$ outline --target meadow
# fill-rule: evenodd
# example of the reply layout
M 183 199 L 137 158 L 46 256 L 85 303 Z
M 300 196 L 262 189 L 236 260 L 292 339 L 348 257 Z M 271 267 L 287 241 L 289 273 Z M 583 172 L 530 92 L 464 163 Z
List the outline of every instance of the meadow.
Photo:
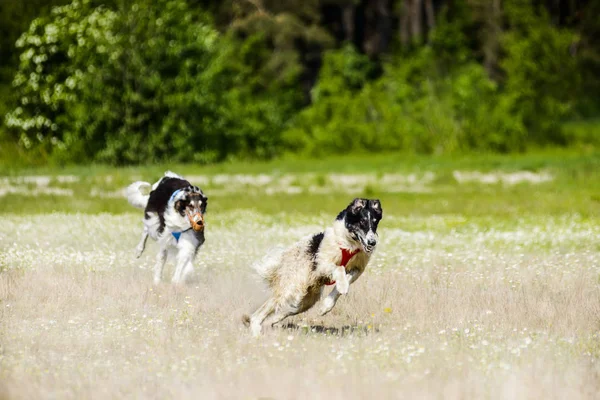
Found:
M 268 163 L 232 163 L 209 166 L 180 165 L 116 168 L 103 166 L 1 170 L 0 189 L 0 398 L 277 398 L 385 398 L 592 399 L 600 397 L 600 155 L 570 152 L 470 156 L 458 160 L 444 157 L 352 156 L 310 160 L 287 159 Z M 266 294 L 249 266 L 275 246 L 291 244 L 302 236 L 322 230 L 354 196 L 380 197 L 384 210 L 377 253 L 365 273 L 327 316 L 319 317 L 316 309 L 292 318 L 254 339 L 240 321 Z M 134 179 L 155 180 L 167 168 L 182 174 L 203 188 L 209 197 L 206 244 L 200 251 L 191 280 L 181 287 L 168 284 L 174 266 L 168 262 L 163 285 L 153 286 L 151 270 L 157 248 L 152 242 L 139 260 L 133 252 L 139 238 L 141 212 L 130 207 L 122 197 L 122 188 Z

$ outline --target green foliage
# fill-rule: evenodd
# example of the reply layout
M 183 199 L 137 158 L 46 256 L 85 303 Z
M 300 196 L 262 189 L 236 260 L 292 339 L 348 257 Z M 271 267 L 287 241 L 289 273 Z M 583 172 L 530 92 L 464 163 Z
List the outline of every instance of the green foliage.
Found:
M 574 107 L 576 88 L 580 83 L 577 60 L 569 54 L 569 47 L 576 38 L 571 31 L 551 27 L 544 14 L 538 15 L 529 7 L 513 2 L 508 5 L 509 18 L 516 27 L 503 37 L 505 56 L 502 63 L 507 79 L 500 84 L 490 79 L 483 66 L 471 57 L 466 32 L 472 27 L 468 14 L 463 14 L 452 23 L 441 18 L 437 29 L 431 33 L 429 45 L 386 63 L 384 75 L 374 82 L 357 78 L 365 76 L 364 61 L 358 53 L 348 48 L 327 53 L 316 86 L 313 104 L 301 113 L 285 136 L 293 148 L 312 154 L 366 150 L 371 151 L 397 150 L 420 153 L 450 153 L 477 150 L 509 152 L 544 144 L 564 144 L 567 138 L 560 129 Z M 352 84 L 352 76 L 359 84 Z
M 380 151 L 399 150 L 418 153 L 449 153 L 474 149 L 504 151 L 522 147 L 520 136 L 523 128 L 516 120 L 508 116 L 510 105 L 499 94 L 498 85 L 488 78 L 482 66 L 472 61 L 466 61 L 456 67 L 449 73 L 444 73 L 436 67 L 437 61 L 431 47 L 425 47 L 410 57 L 393 61 L 386 65 L 383 76 L 374 82 L 362 82 L 364 86 L 353 90 L 345 80 L 347 76 L 360 76 L 364 68 L 353 59 L 361 56 L 347 49 L 327 55 L 316 88 L 321 93 L 321 83 L 328 88 L 326 96 L 318 96 L 313 104 L 299 115 L 293 127 L 285 134 L 289 144 L 300 150 L 313 154 L 355 151 Z
M 70 0 L 27 0 L 25 1 L 0 1 L 0 83 L 12 80 L 14 73 L 14 68 L 18 63 L 18 54 L 15 50 L 14 45 L 19 36 L 26 30 L 32 20 L 37 17 L 48 14 L 52 6 L 65 4 Z
M 219 51 L 207 70 L 203 73 L 206 77 L 205 84 L 206 90 L 216 94 L 214 100 L 218 107 L 215 120 L 214 148 L 219 150 L 218 159 L 233 155 L 248 157 L 270 158 L 277 154 L 281 146 L 281 133 L 288 121 L 300 106 L 303 94 L 297 89 L 297 80 L 301 70 L 297 68 L 288 68 L 275 79 L 270 60 L 270 50 L 264 35 L 256 34 L 241 41 L 231 35 L 221 38 Z
M 25 163 L 83 163 L 91 161 L 118 164 L 189 161 L 207 163 L 232 159 L 271 158 L 283 153 L 313 154 L 394 151 L 431 154 L 483 151 L 510 152 L 548 145 L 598 146 L 597 128 L 600 52 L 594 40 L 599 28 L 594 12 L 598 6 L 587 5 L 581 21 L 556 22 L 545 10 L 522 0 L 507 0 L 496 5 L 483 1 L 437 2 L 435 28 L 426 14 L 427 29 L 415 29 L 426 41 L 378 54 L 393 24 L 371 32 L 375 18 L 368 18 L 360 31 L 355 22 L 368 11 L 356 7 L 354 21 L 338 13 L 349 2 L 289 1 L 266 0 L 258 2 L 179 0 L 74 0 L 69 4 L 41 14 L 18 39 L 19 65 L 12 83 L 13 92 L 0 101 L 0 114 L 5 114 L 6 133 L 0 125 L 0 153 L 3 159 L 21 159 Z M 0 94 L 6 94 L 9 84 L 1 79 L 11 67 L 0 69 Z M 14 49 L 7 52 L 6 39 L 0 42 L 0 54 L 15 54 Z M 20 10 L 24 7 L 2 5 L 0 10 Z M 361 47 L 362 52 L 343 40 L 350 40 Z M 67 0 L 51 0 L 49 4 L 60 4 Z
M 21 50 L 19 69 L 12 83 L 19 95 L 19 105 L 5 116 L 7 127 L 18 129 L 19 142 L 25 149 L 34 149 L 43 154 L 58 148 L 64 147 L 64 134 L 59 125 L 61 119 L 68 118 L 68 104 L 78 101 L 76 93 L 84 77 L 85 65 L 85 57 L 91 54 L 105 56 L 107 51 L 103 44 L 115 39 L 108 28 L 114 21 L 116 15 L 111 11 L 101 8 L 90 10 L 87 2 L 74 1 L 71 5 L 54 8 L 51 17 L 33 20 L 28 31 L 21 36 L 15 45 Z M 81 12 L 86 12 L 85 18 L 80 18 Z
M 232 155 L 269 157 L 275 152 L 279 134 L 297 100 L 297 95 L 289 89 L 296 79 L 292 73 L 280 81 L 269 82 L 264 61 L 268 50 L 260 37 L 252 37 L 241 44 L 232 38 L 222 38 L 206 16 L 189 8 L 184 0 L 140 0 L 116 10 L 92 6 L 88 0 L 75 0 L 72 4 L 54 9 L 50 18 L 35 20 L 16 45 L 22 50 L 20 67 L 13 83 L 20 95 L 20 104 L 6 117 L 7 125 L 18 132 L 20 142 L 24 147 L 61 161 L 82 161 L 90 159 L 114 163 L 133 163 L 162 160 L 217 161 Z
M 510 99 L 515 117 L 523 121 L 528 133 L 528 141 L 540 144 L 545 143 L 564 143 L 564 137 L 561 132 L 561 123 L 572 114 L 581 81 L 581 77 L 577 58 L 569 52 L 577 40 L 577 36 L 569 30 L 553 27 L 550 23 L 547 15 L 542 8 L 537 13 L 529 3 L 518 0 L 513 0 L 506 3 L 506 12 L 513 27 L 503 36 L 503 43 L 506 56 L 501 64 L 506 75 L 505 92 Z
M 81 101 L 74 103 L 71 109 L 72 122 L 65 126 L 71 136 L 67 142 L 67 149 L 79 148 L 84 156 L 115 163 L 132 163 L 144 160 L 190 157 L 197 148 L 192 140 L 210 142 L 210 132 L 206 129 L 214 123 L 214 94 L 200 92 L 206 82 L 201 72 L 207 67 L 216 53 L 218 34 L 202 14 L 190 12 L 184 0 L 161 0 L 155 2 L 139 1 L 124 9 L 120 9 L 111 28 L 116 38 L 109 51 L 109 56 L 94 64 L 94 70 L 87 74 L 81 88 Z

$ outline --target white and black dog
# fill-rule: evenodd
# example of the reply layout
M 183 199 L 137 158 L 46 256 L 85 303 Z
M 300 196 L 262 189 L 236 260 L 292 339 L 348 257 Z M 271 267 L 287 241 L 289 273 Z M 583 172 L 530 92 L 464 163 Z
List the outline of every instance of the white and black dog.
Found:
M 347 294 L 350 285 L 363 273 L 376 247 L 378 239 L 377 228 L 383 214 L 380 201 L 356 198 L 337 217 L 333 225 L 323 232 L 305 238 L 289 248 L 269 255 L 255 266 L 256 271 L 266 282 L 272 291 L 272 296 L 250 316 L 244 316 L 244 323 L 250 327 L 254 335 L 259 335 L 264 321 L 268 318 L 271 326 L 290 316 L 304 312 L 313 306 L 320 298 L 325 285 L 336 285 L 325 299 L 320 311 L 323 316 L 333 308 L 341 294 Z
M 182 283 L 193 269 L 193 261 L 199 248 L 205 242 L 204 229 L 204 214 L 206 210 L 208 199 L 198 187 L 193 185 L 182 177 L 169 171 L 157 182 L 153 185 L 149 194 L 142 193 L 142 189 L 149 190 L 151 185 L 147 182 L 137 181 L 128 186 L 126 190 L 126 195 L 130 204 L 145 211 L 143 222 L 144 226 L 142 236 L 137 248 L 137 257 L 140 257 L 145 248 L 146 241 L 149 236 L 158 242 L 160 246 L 154 270 L 154 284 L 161 282 L 162 271 L 167 258 L 169 248 L 175 248 L 177 252 L 175 272 L 172 279 L 173 283 Z

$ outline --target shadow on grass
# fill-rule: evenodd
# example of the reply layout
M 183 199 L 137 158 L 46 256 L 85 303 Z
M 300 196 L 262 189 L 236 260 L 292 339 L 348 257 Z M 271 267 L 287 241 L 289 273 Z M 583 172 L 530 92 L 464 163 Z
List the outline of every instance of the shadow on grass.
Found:
M 330 327 L 319 324 L 307 326 L 301 326 L 292 322 L 273 327 L 276 329 L 293 330 L 306 334 L 313 333 L 343 337 L 349 335 L 367 335 L 375 333 L 379 333 L 379 328 L 375 328 L 369 325 L 345 325 L 341 327 Z

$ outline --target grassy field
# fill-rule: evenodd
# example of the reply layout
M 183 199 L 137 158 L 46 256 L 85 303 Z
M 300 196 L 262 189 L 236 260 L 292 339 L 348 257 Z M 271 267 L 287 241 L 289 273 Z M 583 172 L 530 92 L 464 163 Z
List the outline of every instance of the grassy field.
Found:
M 597 216 L 600 209 L 600 153 L 578 153 L 559 151 L 509 156 L 483 155 L 460 158 L 389 155 L 340 157 L 316 160 L 282 160 L 265 163 L 228 163 L 210 166 L 181 165 L 117 168 L 104 166 L 18 169 L 0 168 L 0 213 L 46 213 L 53 211 L 92 213 L 125 213 L 133 211 L 123 199 L 123 188 L 132 181 L 140 179 L 155 182 L 167 168 L 178 172 L 203 188 L 210 198 L 210 211 L 218 213 L 232 210 L 249 209 L 268 214 L 281 213 L 311 214 L 320 212 L 335 213 L 354 196 L 378 196 L 393 215 L 404 215 L 459 214 L 465 216 L 494 216 L 516 218 L 524 214 L 551 215 L 578 213 L 584 216 Z
M 139 234 L 141 213 L 130 208 L 121 196 L 122 187 L 134 179 L 156 179 L 166 166 L 116 169 L 104 167 L 4 171 L 0 185 L 0 398 L 280 398 L 496 398 L 596 398 L 600 397 L 600 158 L 597 154 L 545 153 L 536 155 L 471 157 L 457 161 L 443 158 L 349 157 L 315 161 L 279 161 L 266 164 L 169 167 L 201 185 L 210 198 L 206 242 L 199 255 L 192 280 L 183 286 L 153 285 L 151 269 L 157 249 L 152 242 L 140 260 L 133 256 Z M 329 315 L 320 318 L 313 309 L 253 338 L 239 320 L 265 297 L 263 289 L 251 272 L 250 265 L 276 245 L 288 245 L 307 234 L 321 231 L 356 194 L 382 198 L 384 213 L 377 253 L 365 273 Z M 174 271 L 169 262 L 165 279 Z

